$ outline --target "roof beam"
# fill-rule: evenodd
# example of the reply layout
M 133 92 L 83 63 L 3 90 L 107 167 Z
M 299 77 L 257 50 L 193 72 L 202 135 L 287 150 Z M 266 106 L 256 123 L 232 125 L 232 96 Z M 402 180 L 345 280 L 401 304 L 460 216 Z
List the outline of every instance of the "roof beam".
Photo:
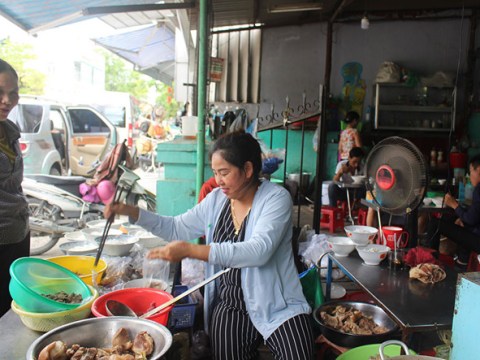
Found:
M 175 3 L 153 4 L 148 4 L 113 6 L 107 6 L 89 7 L 82 10 L 84 16 L 93 15 L 100 15 L 116 13 L 133 12 L 149 11 L 172 10 L 183 9 L 187 9 L 195 7 L 195 1 L 188 1 L 190 2 Z

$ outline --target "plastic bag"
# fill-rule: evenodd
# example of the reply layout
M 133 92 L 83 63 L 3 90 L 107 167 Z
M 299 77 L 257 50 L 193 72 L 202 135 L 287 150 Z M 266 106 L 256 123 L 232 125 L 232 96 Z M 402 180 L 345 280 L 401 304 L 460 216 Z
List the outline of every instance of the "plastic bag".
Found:
M 375 81 L 377 83 L 396 83 L 400 82 L 401 78 L 401 71 L 400 66 L 390 61 L 384 61 L 381 65 L 377 73 Z
M 324 234 L 314 234 L 308 242 L 302 246 L 302 249 L 299 254 L 301 255 L 306 266 L 309 267 L 313 265 L 316 265 L 318 261 L 322 255 L 330 250 L 327 241 L 328 237 Z
M 150 259 L 145 256 L 143 263 L 143 278 L 150 282 L 154 279 L 157 281 L 164 282 L 165 284 L 169 284 L 170 262 L 160 259 Z
M 300 274 L 299 276 L 302 287 L 303 292 L 306 299 L 309 304 L 313 309 L 317 308 L 324 303 L 324 297 L 321 282 L 316 266 L 312 266 Z

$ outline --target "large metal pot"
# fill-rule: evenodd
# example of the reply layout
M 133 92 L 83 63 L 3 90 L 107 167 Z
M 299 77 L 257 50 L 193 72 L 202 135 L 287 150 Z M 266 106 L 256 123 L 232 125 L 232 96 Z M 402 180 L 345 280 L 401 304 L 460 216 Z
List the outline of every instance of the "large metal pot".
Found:
M 310 180 L 310 175 L 312 174 L 305 172 L 301 173 L 303 174 L 297 173 L 292 173 L 287 176 L 290 181 L 297 183 L 300 188 L 300 179 L 301 181 L 301 192 L 305 192 L 308 188 Z
M 383 360 L 389 359 L 390 360 L 442 360 L 441 358 L 421 355 L 410 355 L 408 347 L 403 342 L 396 340 L 392 340 L 384 342 L 380 345 L 379 350 L 380 358 Z M 402 355 L 391 357 L 386 357 L 384 353 L 384 348 L 389 345 L 393 344 L 402 346 L 403 349 L 406 354 L 407 355 Z
M 313 312 L 315 320 L 319 325 L 323 335 L 329 340 L 337 345 L 345 347 L 352 348 L 363 345 L 375 343 L 381 343 L 390 339 L 391 339 L 398 330 L 398 327 L 394 321 L 378 306 L 370 303 L 350 301 L 331 301 L 323 304 Z M 326 325 L 319 314 L 323 311 L 330 312 L 338 305 L 341 305 L 348 308 L 353 308 L 360 311 L 367 316 L 371 316 L 375 323 L 388 329 L 387 332 L 381 334 L 367 335 L 357 335 L 345 333 Z
M 57 340 L 61 340 L 69 346 L 73 344 L 79 344 L 86 347 L 110 348 L 112 339 L 117 330 L 123 327 L 129 332 L 132 340 L 135 335 L 142 331 L 147 331 L 155 341 L 154 352 L 149 356 L 149 360 L 159 360 L 166 352 L 172 344 L 172 336 L 169 330 L 164 326 L 153 321 L 129 317 L 105 317 L 103 318 L 91 318 L 70 323 L 56 328 L 39 337 L 29 348 L 26 355 L 26 360 L 36 360 L 41 350 L 49 344 Z

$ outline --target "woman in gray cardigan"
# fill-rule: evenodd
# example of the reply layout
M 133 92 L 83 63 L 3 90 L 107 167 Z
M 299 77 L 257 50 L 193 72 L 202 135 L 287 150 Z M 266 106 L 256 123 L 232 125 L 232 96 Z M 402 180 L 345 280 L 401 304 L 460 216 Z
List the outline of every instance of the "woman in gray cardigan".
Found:
M 28 204 L 22 190 L 21 184 L 23 180 L 23 159 L 19 144 L 20 132 L 17 126 L 7 118 L 10 112 L 18 102 L 19 98 L 18 75 L 11 65 L 0 58 L 0 317 L 9 309 L 12 300 L 9 294 L 9 284 L 10 280 L 9 269 L 12 262 L 21 257 L 29 256 L 30 240 L 28 217 Z
M 224 135 L 215 142 L 210 156 L 212 169 L 218 186 L 204 200 L 185 213 L 174 217 L 162 216 L 122 204 L 112 204 L 106 208 L 105 215 L 118 214 L 128 215 L 131 221 L 168 240 L 176 240 L 161 248 L 152 249 L 147 256 L 178 262 L 185 258 L 199 259 L 206 262 L 206 277 L 223 268 L 233 269 L 205 288 L 205 320 L 209 331 L 214 359 L 254 359 L 259 345 L 263 340 L 276 359 L 313 359 L 313 334 L 310 323 L 310 308 L 304 297 L 295 264 L 291 245 L 292 233 L 292 204 L 290 194 L 280 186 L 260 179 L 262 163 L 260 146 L 252 136 L 242 131 Z M 205 235 L 206 246 L 186 242 Z

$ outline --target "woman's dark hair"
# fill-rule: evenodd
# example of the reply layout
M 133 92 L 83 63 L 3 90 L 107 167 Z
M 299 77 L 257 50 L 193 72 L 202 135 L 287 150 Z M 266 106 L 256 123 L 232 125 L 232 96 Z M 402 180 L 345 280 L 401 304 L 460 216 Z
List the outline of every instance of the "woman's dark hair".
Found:
M 14 75 L 17 80 L 18 80 L 18 75 L 14 68 L 7 62 L 0 58 L 0 73 L 3 73 L 9 71 Z
M 358 121 L 360 118 L 359 114 L 357 112 L 353 111 L 349 111 L 346 115 L 346 116 L 344 120 L 345 123 L 349 123 L 355 120 Z
M 225 134 L 217 139 L 210 150 L 209 155 L 209 159 L 211 160 L 214 153 L 219 152 L 224 159 L 231 164 L 241 169 L 244 169 L 245 162 L 250 161 L 253 165 L 254 176 L 258 179 L 262 168 L 261 148 L 257 140 L 251 135 L 242 130 Z

